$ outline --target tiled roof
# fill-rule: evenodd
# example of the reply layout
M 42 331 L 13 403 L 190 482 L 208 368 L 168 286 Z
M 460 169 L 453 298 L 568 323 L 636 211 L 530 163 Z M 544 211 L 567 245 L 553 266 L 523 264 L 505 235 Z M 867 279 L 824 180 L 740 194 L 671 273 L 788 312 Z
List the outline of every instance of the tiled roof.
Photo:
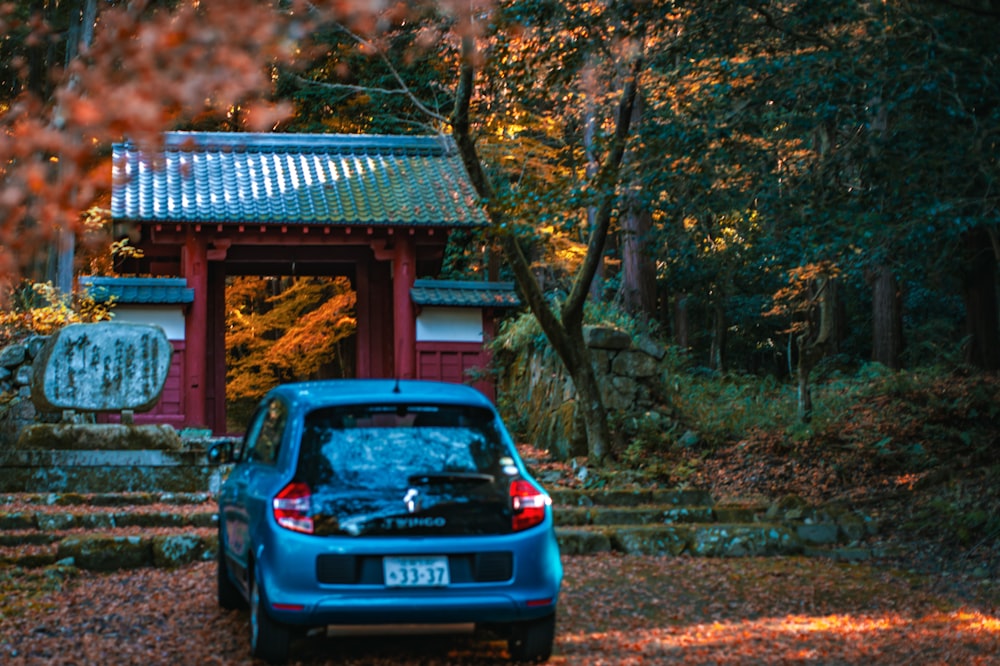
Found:
M 138 221 L 326 225 L 471 227 L 487 225 L 484 211 L 479 205 L 452 137 L 426 136 L 187 132 L 166 133 L 162 153 L 145 151 L 128 142 L 114 146 L 112 218 Z
M 410 291 L 411 299 L 416 305 L 429 306 L 473 307 L 490 307 L 511 308 L 520 306 L 521 302 L 511 282 L 445 281 L 441 280 L 421 279 L 416 281 Z
M 187 287 L 185 278 L 152 278 L 84 276 L 79 278 L 80 287 L 89 292 L 96 301 L 105 302 L 113 297 L 116 304 L 184 304 L 194 302 L 194 290 Z

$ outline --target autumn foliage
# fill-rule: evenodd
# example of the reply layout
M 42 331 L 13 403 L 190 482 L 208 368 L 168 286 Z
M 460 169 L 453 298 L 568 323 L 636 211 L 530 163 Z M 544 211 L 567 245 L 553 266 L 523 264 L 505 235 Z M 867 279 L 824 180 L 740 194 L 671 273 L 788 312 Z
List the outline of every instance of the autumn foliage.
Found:
M 356 295 L 347 278 L 274 278 L 241 277 L 231 279 L 226 291 L 227 307 L 227 387 L 228 413 L 237 430 L 243 427 L 251 409 L 266 392 L 281 382 L 353 376 L 354 362 L 350 342 L 356 327 L 355 310 Z
M 112 318 L 113 302 L 98 302 L 87 293 L 74 294 L 70 299 L 65 299 L 51 283 L 32 283 L 24 280 L 7 295 L 10 308 L 0 312 L 0 346 L 33 335 L 49 335 L 67 324 L 106 321 Z

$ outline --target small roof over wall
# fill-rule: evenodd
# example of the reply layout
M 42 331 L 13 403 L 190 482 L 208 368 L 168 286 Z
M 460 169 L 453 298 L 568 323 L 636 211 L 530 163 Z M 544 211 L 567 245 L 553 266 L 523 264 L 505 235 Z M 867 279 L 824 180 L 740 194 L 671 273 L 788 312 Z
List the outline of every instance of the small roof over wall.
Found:
M 488 222 L 474 192 L 453 139 L 447 135 L 433 136 L 189 132 L 167 132 L 163 145 L 146 150 L 131 143 L 115 144 L 113 154 L 112 218 L 141 222 L 250 223 L 265 225 L 310 225 L 468 228 L 486 226 Z
M 150 305 L 183 304 L 193 303 L 194 297 L 194 290 L 187 287 L 185 278 L 117 277 L 80 276 L 79 281 L 81 289 L 86 290 L 97 302 L 106 302 L 113 299 L 116 304 L 137 304 Z
M 448 281 L 427 279 L 417 279 L 410 291 L 411 299 L 415 305 L 425 306 L 515 308 L 520 306 L 521 302 L 511 282 Z

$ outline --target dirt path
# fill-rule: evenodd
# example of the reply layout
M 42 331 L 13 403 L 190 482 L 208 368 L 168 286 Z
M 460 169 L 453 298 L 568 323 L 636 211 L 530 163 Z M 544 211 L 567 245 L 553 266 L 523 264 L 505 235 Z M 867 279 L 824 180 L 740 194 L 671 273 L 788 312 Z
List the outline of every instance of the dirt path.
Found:
M 678 664 L 996 664 L 1000 658 L 1000 611 L 993 602 L 963 600 L 928 578 L 889 572 L 870 565 L 847 565 L 799 558 L 705 559 L 619 556 L 605 555 L 566 558 L 566 575 L 555 655 L 550 663 L 571 665 Z M 173 571 L 146 569 L 107 575 L 78 573 L 66 580 L 52 573 L 0 570 L 0 664 L 165 664 L 249 664 L 246 614 L 219 611 L 214 602 L 214 564 L 204 563 Z M 295 655 L 304 664 L 429 666 L 504 663 L 504 642 L 486 638 L 441 637 L 313 638 L 296 643 Z

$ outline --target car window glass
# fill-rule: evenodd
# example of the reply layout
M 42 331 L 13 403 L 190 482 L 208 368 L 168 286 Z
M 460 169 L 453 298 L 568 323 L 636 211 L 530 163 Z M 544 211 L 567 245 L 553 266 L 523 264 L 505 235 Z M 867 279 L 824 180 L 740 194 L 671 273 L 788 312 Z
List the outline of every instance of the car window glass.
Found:
M 287 420 L 287 407 L 279 400 L 275 399 L 269 402 L 265 409 L 261 410 L 253 422 L 247 438 L 247 444 L 248 450 L 246 454 L 248 459 L 266 464 L 273 464 L 277 459 Z
M 313 485 L 345 488 L 408 488 L 412 476 L 423 474 L 471 474 L 498 475 L 502 473 L 505 450 L 489 411 L 468 408 L 438 407 L 377 407 L 317 410 L 306 417 L 299 468 L 303 476 Z

